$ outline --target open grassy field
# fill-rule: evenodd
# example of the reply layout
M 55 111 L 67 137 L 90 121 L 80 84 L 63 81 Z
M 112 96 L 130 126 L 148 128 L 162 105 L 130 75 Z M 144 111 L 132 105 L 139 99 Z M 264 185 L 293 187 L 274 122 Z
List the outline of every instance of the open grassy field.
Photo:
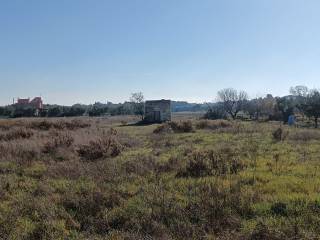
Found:
M 141 126 L 128 124 L 138 120 L 134 117 L 59 119 L 36 119 L 0 120 L 0 239 L 235 239 L 320 239 L 320 131 L 311 129 L 280 127 L 280 123 L 235 122 L 196 120 L 188 115 L 189 122 L 179 115 L 175 123 Z

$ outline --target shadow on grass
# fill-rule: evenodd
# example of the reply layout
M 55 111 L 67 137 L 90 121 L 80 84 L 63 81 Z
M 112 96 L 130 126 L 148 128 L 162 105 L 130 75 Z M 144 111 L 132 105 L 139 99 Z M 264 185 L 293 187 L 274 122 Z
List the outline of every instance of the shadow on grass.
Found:
M 133 126 L 131 127 L 136 126 L 148 126 L 156 124 L 160 124 L 164 122 L 151 122 L 141 121 L 137 121 L 139 122 L 124 124 L 126 125 L 119 125 L 119 127 L 126 127 L 130 126 L 128 127 Z

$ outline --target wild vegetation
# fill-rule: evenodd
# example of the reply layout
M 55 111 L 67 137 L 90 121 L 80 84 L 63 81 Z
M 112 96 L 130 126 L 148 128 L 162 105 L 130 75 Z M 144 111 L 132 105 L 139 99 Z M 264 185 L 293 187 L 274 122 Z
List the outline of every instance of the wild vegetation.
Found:
M 52 118 L 53 117 L 66 117 L 89 116 L 93 117 L 106 116 L 114 116 L 133 115 L 135 114 L 143 118 L 144 112 L 144 98 L 143 93 L 139 92 L 137 93 L 133 93 L 129 100 L 123 103 L 115 103 L 109 102 L 105 103 L 97 102 L 93 104 L 88 105 L 82 104 L 75 104 L 71 106 L 64 106 L 52 104 L 45 104 L 43 109 L 38 110 L 31 106 L 22 106 L 12 105 L 0 107 L 0 117 L 12 118 L 31 117 L 35 117 L 35 116 Z M 172 112 L 182 112 L 186 111 L 193 112 L 203 112 L 207 110 L 207 104 L 199 104 L 184 102 L 175 101 L 171 101 L 171 108 Z
M 75 119 L 18 119 L 0 120 L 0 239 L 272 239 L 316 239 L 320 234 L 319 164 L 320 150 L 320 131 L 314 129 L 287 127 L 278 122 L 243 122 L 239 121 L 183 119 L 180 115 L 179 119 L 169 123 L 144 126 L 125 124 L 137 121 L 138 117 L 81 118 Z

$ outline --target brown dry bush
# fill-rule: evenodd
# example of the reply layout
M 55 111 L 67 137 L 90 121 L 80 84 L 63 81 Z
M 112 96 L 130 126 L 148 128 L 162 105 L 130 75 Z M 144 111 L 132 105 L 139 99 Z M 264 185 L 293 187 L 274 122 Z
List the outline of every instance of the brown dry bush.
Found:
M 288 134 L 288 131 L 286 131 L 281 127 L 278 128 L 274 131 L 273 131 L 272 135 L 274 140 L 277 141 L 283 141 L 287 138 Z
M 230 121 L 224 120 L 201 120 L 196 123 L 196 128 L 199 129 L 209 129 L 214 130 L 224 128 L 228 128 L 233 127 L 233 125 Z
M 45 153 L 52 153 L 56 151 L 58 149 L 56 148 L 63 147 L 67 148 L 69 147 L 73 144 L 74 140 L 74 139 L 70 134 L 66 133 L 67 134 L 59 134 L 52 138 L 54 139 L 50 140 L 44 144 L 42 152 Z
M 91 140 L 88 144 L 86 144 L 78 146 L 77 152 L 81 158 L 91 161 L 99 159 L 105 157 L 115 157 L 119 155 L 122 151 L 124 147 L 114 136 L 109 136 L 95 140 Z
M 37 130 L 48 130 L 53 127 L 53 123 L 45 120 L 41 121 L 32 121 L 29 125 L 30 128 Z
M 127 174 L 134 174 L 142 176 L 145 176 L 151 173 L 155 173 L 157 174 L 176 171 L 181 167 L 181 162 L 179 161 L 183 160 L 176 157 L 171 157 L 167 160 L 169 161 L 162 162 L 164 161 L 159 161 L 159 159 L 152 154 L 139 154 L 139 155 L 132 157 L 129 161 L 123 162 L 122 167 Z
M 33 132 L 27 129 L 23 128 L 19 128 L 0 135 L 0 141 L 11 141 L 19 139 L 28 139 L 32 137 L 33 136 Z
M 163 124 L 161 125 L 160 125 L 156 128 L 154 129 L 153 133 L 157 134 L 166 133 L 171 133 L 173 132 L 172 129 L 169 124 Z
M 198 201 L 194 202 L 191 202 L 187 208 L 189 211 L 189 217 L 203 222 L 204 226 L 212 231 L 216 233 L 226 231 L 224 230 L 230 229 L 234 230 L 239 229 L 241 225 L 240 221 L 240 216 L 235 212 L 235 207 L 240 208 L 244 212 L 250 211 L 246 206 L 242 206 L 241 201 L 239 198 L 240 193 L 240 189 L 233 183 L 229 188 L 234 190 L 232 192 L 221 185 L 217 182 L 212 182 L 208 184 L 204 183 L 198 185 L 197 187 Z
M 198 150 L 194 151 L 188 156 L 189 160 L 186 167 L 182 169 L 180 169 L 176 175 L 176 177 L 199 177 L 212 176 L 212 175 L 216 176 L 228 174 L 236 174 L 240 171 L 244 169 L 246 165 L 236 154 L 232 152 L 227 152 L 231 149 L 227 148 L 223 148 L 218 150 L 200 151 Z
M 39 159 L 40 155 L 39 151 L 35 148 L 31 148 L 22 144 L 16 144 L 15 148 L 7 152 L 7 157 L 10 158 L 14 159 L 15 162 L 20 166 L 24 166 L 29 165 L 34 161 Z
M 77 119 L 72 120 L 71 122 L 67 121 L 61 124 L 64 125 L 66 129 L 71 130 L 75 130 L 83 128 L 86 128 L 91 126 L 92 125 L 88 123 Z
M 51 129 L 64 130 L 64 129 L 71 130 L 76 130 L 82 128 L 86 128 L 91 126 L 90 124 L 80 120 L 76 119 L 75 119 L 71 121 L 65 121 L 61 120 L 57 121 L 50 121 L 46 120 L 40 121 L 34 121 L 29 124 L 29 126 L 30 128 L 40 130 L 47 131 Z
M 104 234 L 108 231 L 108 227 L 106 221 L 103 216 L 103 210 L 107 208 L 111 208 L 119 202 L 120 197 L 116 196 L 115 198 L 106 194 L 106 192 L 103 192 L 99 189 L 95 189 L 91 190 L 86 190 L 79 192 L 74 192 L 66 193 L 63 198 L 62 203 L 65 209 L 73 215 L 73 220 L 79 227 L 79 231 L 93 231 L 97 233 Z
M 131 158 L 127 161 L 122 164 L 122 167 L 127 174 L 134 174 L 142 176 L 148 175 L 146 174 L 153 172 L 157 169 L 158 165 L 154 156 L 150 154 L 140 154 Z
M 309 141 L 316 140 L 320 140 L 320 132 L 316 130 L 309 130 L 303 129 L 305 130 L 294 131 L 296 132 L 290 132 L 290 133 L 288 137 L 289 140 L 298 141 L 306 142 Z
M 0 118 L 0 129 L 4 131 L 7 131 L 15 127 L 19 127 L 24 126 L 24 122 L 19 120 L 11 120 L 13 119 L 7 120 L 1 120 Z
M 182 158 L 174 157 L 176 156 L 171 156 L 168 160 L 167 162 L 162 163 L 158 163 L 156 169 L 157 172 L 159 173 L 163 173 L 167 172 L 176 171 L 181 167 Z
M 192 132 L 194 131 L 192 122 L 190 121 L 182 121 L 178 122 L 172 121 L 174 122 L 165 123 L 157 127 L 153 132 L 157 134 L 162 133 L 172 133 L 170 132 L 179 133 L 185 133 Z
M 284 235 L 279 232 L 274 231 L 267 226 L 267 225 L 262 222 L 259 222 L 256 226 L 249 239 L 252 240 L 281 240 L 286 238 Z M 292 238 L 295 239 L 300 239 L 298 238 Z
M 169 124 L 172 129 L 175 133 L 179 133 L 184 132 L 184 133 L 189 132 L 193 132 L 193 125 L 191 121 L 182 121 L 178 122 L 170 122 Z
M 192 155 L 192 157 L 187 164 L 187 166 L 179 171 L 178 172 L 176 176 L 179 177 L 203 177 L 212 175 L 211 168 L 209 162 L 207 158 L 207 153 L 195 152 Z

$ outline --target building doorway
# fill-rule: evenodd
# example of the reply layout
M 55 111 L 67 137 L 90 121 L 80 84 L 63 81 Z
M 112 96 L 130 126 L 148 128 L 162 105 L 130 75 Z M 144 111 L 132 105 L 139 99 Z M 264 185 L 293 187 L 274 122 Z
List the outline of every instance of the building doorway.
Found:
M 161 115 L 160 111 L 154 111 L 153 114 L 154 112 L 154 116 L 153 117 L 155 122 L 161 122 Z

